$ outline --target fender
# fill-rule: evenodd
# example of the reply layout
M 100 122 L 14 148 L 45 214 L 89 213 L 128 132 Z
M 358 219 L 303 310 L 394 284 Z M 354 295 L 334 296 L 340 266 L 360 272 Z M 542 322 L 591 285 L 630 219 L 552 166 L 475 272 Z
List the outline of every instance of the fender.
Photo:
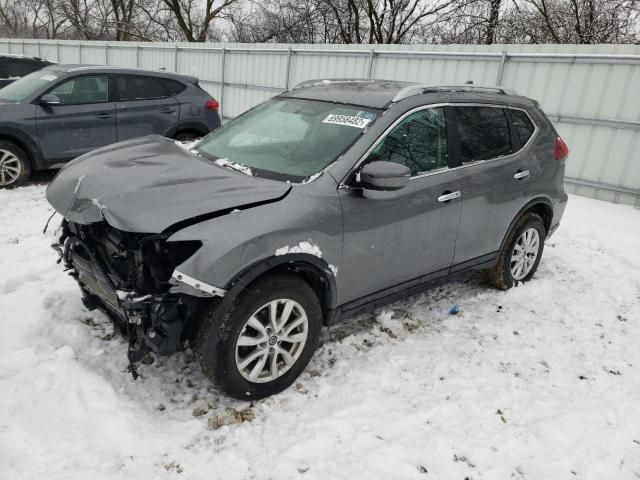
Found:
M 514 225 L 524 212 L 528 210 L 535 205 L 539 204 L 543 204 L 548 207 L 553 216 L 553 205 L 551 201 L 546 197 L 536 197 L 525 204 L 518 212 L 512 220 L 505 234 L 501 243 L 499 253 L 503 249 L 506 241 L 509 236 L 509 234 L 512 230 Z M 547 229 L 551 227 L 551 225 L 544 225 Z
M 10 141 L 13 139 L 17 141 L 25 150 L 28 156 L 33 170 L 47 169 L 47 166 L 40 149 L 38 145 L 30 136 L 19 129 L 8 125 L 0 126 L 0 137 L 6 137 Z
M 204 123 L 193 121 L 188 121 L 179 123 L 170 128 L 164 135 L 166 137 L 171 138 L 173 135 L 182 130 L 193 130 L 203 135 L 209 134 L 209 129 Z
M 301 253 L 295 253 L 278 256 L 271 256 L 248 267 L 242 271 L 238 277 L 228 283 L 225 287 L 228 291 L 224 298 L 222 303 L 233 301 L 251 282 L 261 275 L 280 266 L 291 265 L 300 270 L 305 268 L 306 264 L 310 270 L 321 274 L 324 280 L 327 284 L 327 287 L 324 299 L 320 299 L 325 311 L 325 313 L 336 308 L 337 298 L 337 293 L 335 276 L 332 270 L 324 259 L 313 255 Z

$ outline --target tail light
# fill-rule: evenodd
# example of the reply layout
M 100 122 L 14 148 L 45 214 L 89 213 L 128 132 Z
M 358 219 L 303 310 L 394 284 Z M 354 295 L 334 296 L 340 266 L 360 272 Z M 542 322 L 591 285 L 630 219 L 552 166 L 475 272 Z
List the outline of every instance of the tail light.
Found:
M 220 105 L 218 101 L 214 99 L 210 99 L 212 100 L 208 100 L 205 105 L 205 108 L 214 111 L 218 111 Z
M 569 153 L 569 149 L 567 145 L 561 137 L 557 137 L 556 139 L 555 146 L 555 159 L 558 160 L 562 160 L 567 157 Z

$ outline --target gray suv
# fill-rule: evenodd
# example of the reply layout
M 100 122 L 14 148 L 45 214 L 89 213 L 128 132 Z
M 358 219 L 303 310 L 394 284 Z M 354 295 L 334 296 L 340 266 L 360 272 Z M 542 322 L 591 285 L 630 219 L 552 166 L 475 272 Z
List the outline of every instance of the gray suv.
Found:
M 541 259 L 544 242 L 558 226 L 567 203 L 562 180 L 568 149 L 536 102 L 506 90 L 467 86 L 432 86 L 389 81 L 325 80 L 304 83 L 250 110 L 203 139 L 190 151 L 156 135 L 116 144 L 82 156 L 62 169 L 47 190 L 47 199 L 64 218 L 56 246 L 69 273 L 78 281 L 86 307 L 104 311 L 128 338 L 130 368 L 147 353 L 167 354 L 192 346 L 206 375 L 232 396 L 249 400 L 274 394 L 288 387 L 311 360 L 323 325 L 419 291 L 465 269 L 487 269 L 489 282 L 502 290 L 531 279 Z
M 70 160 L 91 150 L 123 140 L 155 133 L 183 141 L 192 140 L 205 135 L 219 126 L 218 102 L 200 88 L 196 78 L 172 73 L 112 67 L 77 65 L 52 65 L 23 77 L 0 90 L 0 188 L 19 185 L 27 179 L 32 171 L 59 167 Z

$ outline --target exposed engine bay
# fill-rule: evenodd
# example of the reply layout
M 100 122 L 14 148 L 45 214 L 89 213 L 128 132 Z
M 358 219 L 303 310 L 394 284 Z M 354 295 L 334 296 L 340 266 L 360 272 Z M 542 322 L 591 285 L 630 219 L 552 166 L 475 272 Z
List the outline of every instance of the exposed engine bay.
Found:
M 114 322 L 117 330 L 126 337 L 129 343 L 128 357 L 132 374 L 136 377 L 134 364 L 150 352 L 161 355 L 166 355 L 182 350 L 187 342 L 194 337 L 195 324 L 194 317 L 207 301 L 202 297 L 181 293 L 180 288 L 173 285 L 171 279 L 174 269 L 192 255 L 202 244 L 196 241 L 167 242 L 167 234 L 144 234 L 125 232 L 114 228 L 104 222 L 83 225 L 63 220 L 58 243 L 53 245 L 70 275 L 76 279 L 82 292 L 83 303 L 89 310 L 100 309 Z

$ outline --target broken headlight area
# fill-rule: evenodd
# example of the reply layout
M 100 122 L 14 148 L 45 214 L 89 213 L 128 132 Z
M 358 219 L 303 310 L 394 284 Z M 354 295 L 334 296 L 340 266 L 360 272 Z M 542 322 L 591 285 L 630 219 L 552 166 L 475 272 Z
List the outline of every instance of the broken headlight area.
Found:
M 134 373 L 133 364 L 150 351 L 164 356 L 183 349 L 185 342 L 193 337 L 195 325 L 194 317 L 207 301 L 200 296 L 187 294 L 175 288 L 172 275 L 176 267 L 192 256 L 201 245 L 198 241 L 168 242 L 165 234 L 142 234 L 120 231 L 103 222 L 86 225 L 82 225 L 63 220 L 60 237 L 57 244 L 52 246 L 57 249 L 66 268 L 79 284 L 83 295 L 83 302 L 89 310 L 100 309 L 113 321 L 116 327 L 129 340 L 129 359 Z

